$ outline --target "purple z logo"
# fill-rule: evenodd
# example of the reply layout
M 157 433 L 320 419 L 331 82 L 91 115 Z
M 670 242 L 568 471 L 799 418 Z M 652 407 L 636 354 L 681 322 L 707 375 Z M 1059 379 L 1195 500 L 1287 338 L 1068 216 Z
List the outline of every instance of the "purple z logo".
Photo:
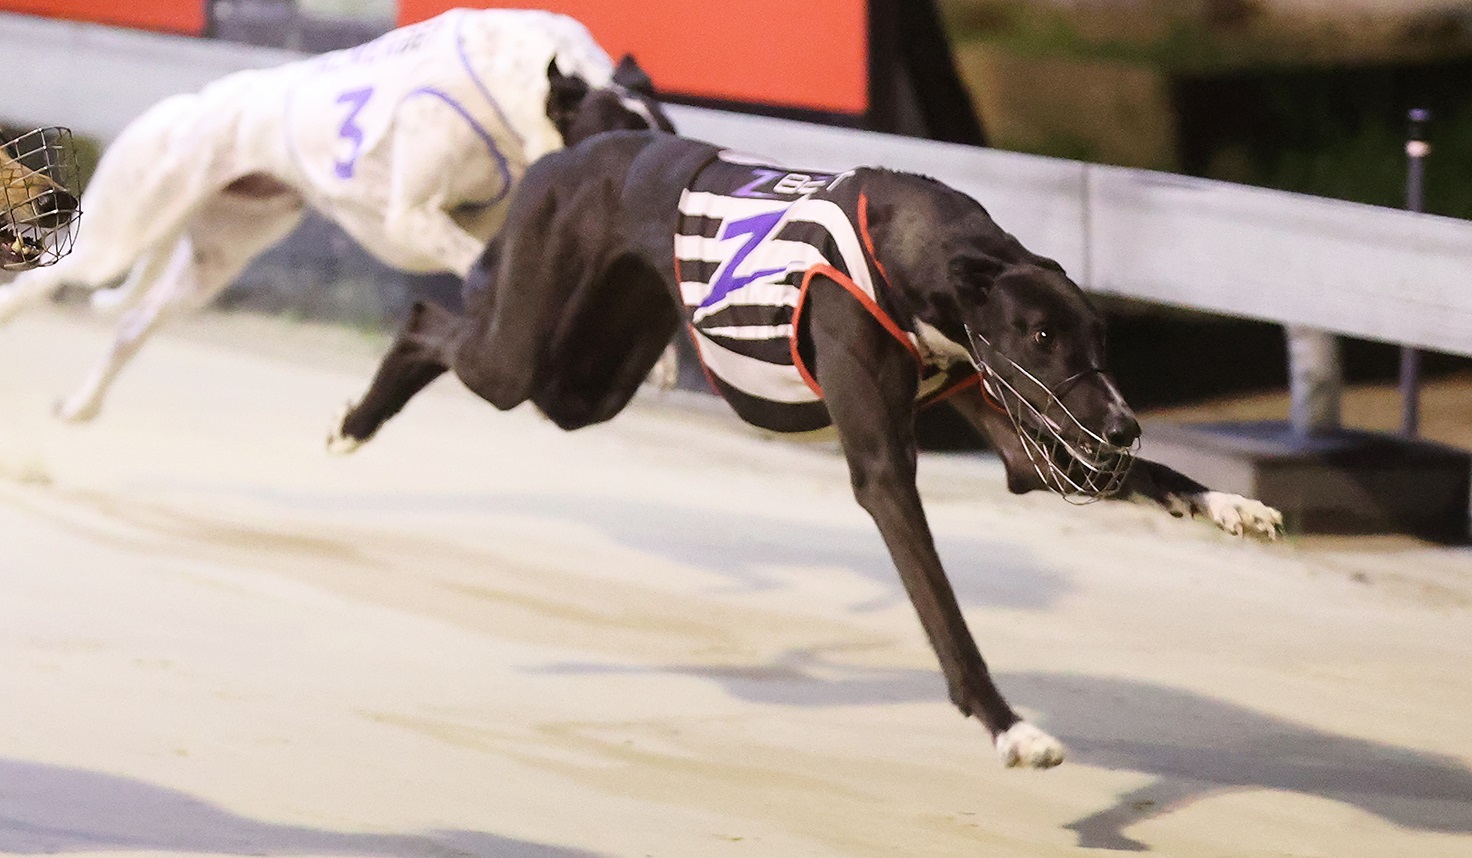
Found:
M 336 104 L 349 104 L 350 108 L 338 130 L 338 137 L 347 141 L 351 145 L 347 157 L 334 162 L 334 174 L 341 179 L 350 179 L 354 174 L 355 165 L 364 141 L 364 131 L 356 122 L 357 117 L 373 93 L 372 86 L 345 92 L 336 99 Z
M 748 236 L 747 240 L 720 269 L 712 284 L 712 290 L 699 306 L 703 308 L 710 307 L 731 293 L 762 277 L 785 271 L 784 267 L 763 270 L 740 276 L 734 274 L 749 254 L 771 233 L 786 213 L 787 207 L 734 221 L 726 222 L 718 239 L 724 240 L 744 235 Z

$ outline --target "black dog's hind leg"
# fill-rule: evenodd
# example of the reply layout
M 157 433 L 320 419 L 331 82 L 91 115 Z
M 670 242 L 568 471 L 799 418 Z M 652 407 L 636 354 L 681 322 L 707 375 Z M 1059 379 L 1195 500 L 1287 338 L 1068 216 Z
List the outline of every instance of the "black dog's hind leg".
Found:
M 610 420 L 626 406 L 663 353 L 684 317 L 659 275 L 633 253 L 615 260 L 606 271 L 582 287 L 569 303 L 553 335 L 547 354 L 548 372 L 531 399 L 546 416 L 563 429 L 575 429 Z
M 464 292 L 466 311 L 464 330 L 449 365 L 462 384 L 501 411 L 513 409 L 534 396 L 553 370 L 553 346 L 558 328 L 569 312 L 576 312 L 575 296 L 590 277 L 589 264 L 570 237 L 577 233 L 565 220 L 572 215 L 548 195 L 538 195 L 525 184 L 514 201 L 507 227 L 489 245 L 467 274 Z
M 1238 495 L 1214 491 L 1165 465 L 1140 458 L 1134 464 L 1119 491 L 1111 498 L 1155 505 L 1175 516 L 1204 517 L 1231 534 L 1273 540 L 1283 535 L 1282 514 L 1261 502 Z M 991 443 L 1005 465 L 1009 489 L 1018 494 L 1047 487 L 1036 472 L 1009 418 L 986 402 L 979 389 L 971 387 L 945 400 Z
M 419 301 L 412 306 L 409 318 L 402 327 L 390 349 L 382 360 L 368 391 L 358 403 L 347 410 L 336 424 L 328 442 L 330 451 L 342 453 L 349 452 L 371 438 L 386 421 L 399 412 L 411 398 L 448 369 L 460 338 L 463 319 L 435 304 Z
M 1064 752 L 1059 742 L 1018 717 L 995 686 L 964 619 L 936 551 L 915 482 L 917 458 L 914 418 L 917 381 L 914 360 L 856 301 L 831 280 L 819 279 L 810 288 L 804 333 L 810 338 L 815 377 L 821 387 L 848 463 L 856 499 L 876 523 L 947 679 L 951 700 L 964 714 L 977 716 L 989 730 L 1005 764 L 1046 768 L 1060 763 Z

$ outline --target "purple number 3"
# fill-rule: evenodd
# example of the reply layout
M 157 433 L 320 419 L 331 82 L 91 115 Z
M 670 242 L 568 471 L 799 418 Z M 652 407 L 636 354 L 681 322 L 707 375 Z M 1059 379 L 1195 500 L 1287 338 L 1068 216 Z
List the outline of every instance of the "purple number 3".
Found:
M 338 137 L 349 142 L 351 147 L 347 157 L 334 162 L 335 175 L 342 179 L 350 179 L 354 174 L 355 162 L 360 152 L 364 138 L 364 130 L 354 121 L 373 93 L 372 86 L 343 93 L 336 100 L 336 104 L 347 104 L 351 106 L 338 131 Z

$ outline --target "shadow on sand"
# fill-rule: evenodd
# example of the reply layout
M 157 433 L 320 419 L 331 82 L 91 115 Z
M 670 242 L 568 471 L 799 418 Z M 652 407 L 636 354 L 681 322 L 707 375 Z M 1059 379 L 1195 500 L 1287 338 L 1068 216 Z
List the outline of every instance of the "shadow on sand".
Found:
M 0 854 L 29 855 L 105 850 L 166 851 L 221 855 L 344 854 L 398 858 L 456 858 L 466 856 L 493 858 L 594 858 L 597 853 L 546 845 L 473 831 L 436 831 L 408 835 L 341 832 L 269 823 L 238 816 L 183 793 L 115 775 L 12 759 L 0 759 Z
M 507 496 L 495 503 L 497 513 L 538 514 L 572 520 L 601 531 L 609 538 L 627 547 L 720 573 L 739 589 L 766 589 L 776 585 L 761 571 L 767 566 L 821 565 L 843 567 L 884 588 L 886 596 L 853 609 L 883 608 L 907 599 L 887 549 L 873 524 L 856 511 L 853 527 L 794 521 L 772 511 L 716 516 L 673 505 L 654 505 L 598 498 Z M 1062 574 L 1036 561 L 1023 546 L 999 540 L 947 536 L 936 544 L 958 599 L 963 605 L 986 605 L 1031 610 L 1044 610 L 1072 589 Z
M 1472 834 L 1472 770 L 1454 758 L 1331 733 L 1182 689 L 1120 678 L 1014 672 L 996 677 L 1003 691 L 1039 714 L 1034 720 L 1068 744 L 1070 761 L 1106 769 L 1135 771 L 1155 777 L 1149 784 L 1116 797 L 1109 806 L 1069 824 L 1083 847 L 1143 851 L 1150 847 L 1124 834 L 1129 826 L 1222 792 L 1247 789 L 1291 791 L 1343 802 L 1406 828 L 1430 832 Z M 743 667 L 674 665 L 649 670 L 713 680 L 736 698 L 764 704 L 806 707 L 869 705 L 944 699 L 944 683 L 937 672 L 913 670 L 874 670 L 826 664 L 818 654 L 791 651 L 770 663 Z M 639 668 L 590 664 L 561 664 L 546 669 L 558 673 L 644 672 Z

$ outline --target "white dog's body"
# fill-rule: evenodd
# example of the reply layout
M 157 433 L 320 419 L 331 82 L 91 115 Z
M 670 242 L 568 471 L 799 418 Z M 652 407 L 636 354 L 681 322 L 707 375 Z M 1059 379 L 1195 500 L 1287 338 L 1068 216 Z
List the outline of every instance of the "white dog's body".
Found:
M 83 387 L 59 406 L 59 416 L 78 421 L 94 416 L 109 383 L 151 329 L 179 308 L 202 305 L 226 287 L 251 259 L 292 231 L 309 205 L 333 220 L 379 260 L 402 271 L 465 273 L 500 226 L 509 192 L 529 164 L 564 142 L 547 113 L 549 62 L 593 87 L 609 86 L 614 64 L 579 22 L 541 11 L 457 9 L 359 46 L 270 69 L 236 72 L 196 92 L 170 97 L 144 113 L 108 147 L 82 200 L 93 228 L 84 232 L 71 255 L 53 267 L 27 272 L 0 291 L 0 321 L 49 296 L 66 283 L 99 290 L 127 274 L 122 286 L 93 295 L 96 305 L 133 304 L 111 352 Z

